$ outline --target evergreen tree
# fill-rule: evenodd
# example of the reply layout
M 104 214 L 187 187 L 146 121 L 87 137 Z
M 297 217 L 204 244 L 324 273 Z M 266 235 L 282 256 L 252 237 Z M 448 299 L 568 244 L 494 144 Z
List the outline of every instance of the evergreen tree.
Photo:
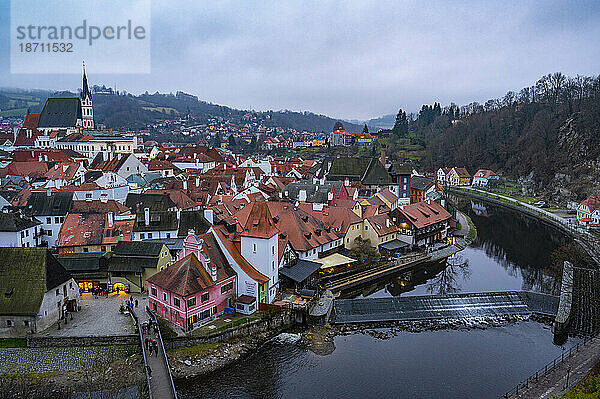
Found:
M 366 123 L 365 122 L 363 129 L 363 131 L 361 132 L 365 133 L 369 133 L 368 127 Z
M 235 138 L 233 134 L 231 134 L 228 138 L 228 144 L 229 148 L 233 148 L 236 147 L 237 144 Z
M 401 109 L 400 109 L 396 117 L 396 119 L 392 132 L 395 136 L 402 137 L 406 136 L 408 132 L 408 125 L 409 125 L 407 117 L 406 112 Z

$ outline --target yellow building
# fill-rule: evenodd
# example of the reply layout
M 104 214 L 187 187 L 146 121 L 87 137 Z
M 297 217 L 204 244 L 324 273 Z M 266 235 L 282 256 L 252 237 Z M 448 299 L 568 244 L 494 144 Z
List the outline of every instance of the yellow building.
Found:
M 382 214 L 374 216 L 365 219 L 364 224 L 364 230 L 363 239 L 369 239 L 372 247 L 378 249 L 379 245 L 388 242 L 397 238 L 399 229 L 392 221 L 388 214 Z
M 462 186 L 471 184 L 471 176 L 465 168 L 457 168 L 455 167 L 450 170 L 446 177 L 446 186 Z

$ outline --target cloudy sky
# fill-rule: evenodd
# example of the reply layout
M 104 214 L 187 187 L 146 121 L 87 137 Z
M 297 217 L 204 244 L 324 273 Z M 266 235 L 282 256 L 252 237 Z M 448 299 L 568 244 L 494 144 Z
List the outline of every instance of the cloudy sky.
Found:
M 163 0 L 151 2 L 151 73 L 115 75 L 94 73 L 94 65 L 87 64 L 90 84 L 105 84 L 136 93 L 147 91 L 173 92 L 180 90 L 194 94 L 205 100 L 238 108 L 307 110 L 340 118 L 365 119 L 395 112 L 400 108 L 415 112 L 422 104 L 434 102 L 463 104 L 473 101 L 483 102 L 531 84 L 544 74 L 560 71 L 569 75 L 596 75 L 600 73 L 600 2 L 517 1 L 513 2 L 455 1 L 451 2 L 351 1 L 204 1 Z M 10 74 L 9 45 L 10 7 L 5 0 L 0 5 L 0 87 L 77 89 L 81 77 L 76 74 Z

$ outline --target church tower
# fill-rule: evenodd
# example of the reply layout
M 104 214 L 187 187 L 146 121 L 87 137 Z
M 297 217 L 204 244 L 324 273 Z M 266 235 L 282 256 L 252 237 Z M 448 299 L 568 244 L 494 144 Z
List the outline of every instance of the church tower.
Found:
M 85 64 L 83 61 L 83 80 L 82 85 L 81 98 L 82 116 L 83 128 L 87 130 L 94 130 L 93 112 L 92 101 L 92 96 L 88 86 L 87 78 L 85 68 Z

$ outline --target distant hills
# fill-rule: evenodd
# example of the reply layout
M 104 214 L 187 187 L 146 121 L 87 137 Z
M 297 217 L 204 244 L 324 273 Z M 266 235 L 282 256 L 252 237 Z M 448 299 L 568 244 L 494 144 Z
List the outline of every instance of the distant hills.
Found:
M 395 122 L 396 114 L 388 114 L 377 118 L 373 118 L 368 120 L 358 120 L 356 119 L 344 120 L 344 123 L 350 123 L 362 126 L 366 123 L 368 127 L 370 132 L 376 132 L 381 129 L 391 129 Z
M 93 93 L 94 109 L 94 115 L 96 122 L 118 130 L 143 128 L 148 124 L 171 118 L 189 115 L 202 122 L 214 118 L 222 118 L 239 124 L 252 123 L 259 123 L 268 127 L 292 128 L 298 131 L 330 132 L 337 120 L 328 116 L 315 114 L 307 111 L 301 112 L 285 110 L 275 111 L 255 111 L 241 110 L 200 100 L 195 96 L 181 92 L 175 94 L 145 93 L 140 95 L 122 94 L 111 94 L 106 88 L 94 86 L 99 92 Z M 40 112 L 45 100 L 49 97 L 69 97 L 78 95 L 72 92 L 56 92 L 41 90 L 0 89 L 0 117 L 23 116 L 28 112 Z M 363 125 L 345 122 L 344 126 L 348 132 L 357 133 L 362 130 Z

